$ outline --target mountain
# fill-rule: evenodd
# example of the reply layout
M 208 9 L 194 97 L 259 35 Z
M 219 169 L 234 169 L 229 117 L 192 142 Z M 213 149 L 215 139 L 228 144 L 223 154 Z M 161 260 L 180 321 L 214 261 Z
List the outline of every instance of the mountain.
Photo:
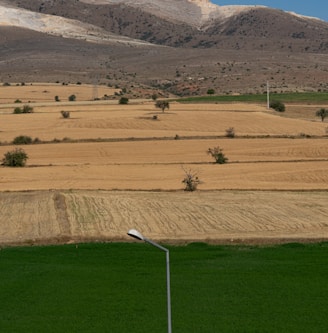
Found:
M 300 90 L 326 90 L 328 86 L 326 77 L 328 44 L 328 22 L 262 6 L 217 6 L 206 0 L 23 0 L 0 0 L 0 54 L 2 61 L 0 67 L 2 80 L 47 77 L 47 79 L 91 81 L 95 74 L 104 83 L 125 85 L 132 82 L 136 85 L 167 90 L 180 95 L 202 94 L 210 87 L 221 93 L 240 92 L 258 92 L 263 90 L 263 84 L 269 79 L 279 91 Z M 26 67 L 19 62 L 23 57 Z M 56 59 L 61 59 L 60 65 Z

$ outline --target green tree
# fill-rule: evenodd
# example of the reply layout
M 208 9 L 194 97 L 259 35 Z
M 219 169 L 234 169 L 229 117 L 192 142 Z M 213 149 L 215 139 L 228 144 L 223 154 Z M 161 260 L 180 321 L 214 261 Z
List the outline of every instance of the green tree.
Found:
M 208 154 L 215 159 L 215 163 L 220 164 L 225 164 L 228 160 L 223 153 L 223 151 L 218 145 L 217 147 L 211 148 L 210 147 L 207 151 L 207 155 Z
M 157 108 L 160 108 L 164 113 L 165 109 L 169 109 L 170 105 L 169 107 L 169 101 L 163 100 L 157 100 L 155 104 L 156 109 Z
M 207 92 L 207 94 L 212 95 L 216 92 L 215 91 L 214 89 L 208 89 Z
M 285 110 L 285 104 L 280 101 L 272 101 L 269 106 L 276 111 L 280 112 L 284 112 Z
M 321 118 L 322 123 L 327 116 L 328 116 L 328 109 L 322 108 L 320 110 L 316 111 L 316 116 Z
M 2 161 L 2 165 L 10 167 L 24 167 L 28 158 L 28 156 L 23 149 L 19 148 L 16 148 L 16 149 L 12 151 L 8 151 L 7 154 L 6 152 Z
M 68 100 L 74 102 L 72 101 L 76 101 L 76 95 L 73 94 L 69 96 Z
M 22 136 L 18 136 L 14 138 L 13 143 L 14 145 L 25 144 L 32 144 L 32 138 L 30 136 L 20 135 Z
M 156 101 L 158 97 L 158 95 L 154 93 L 154 95 L 153 93 L 151 97 L 153 101 Z
M 34 111 L 33 107 L 32 107 L 29 105 L 24 105 L 23 108 L 19 107 L 16 107 L 13 112 L 15 114 L 29 113 L 33 113 Z
M 124 105 L 128 104 L 129 100 L 127 97 L 121 97 L 119 101 L 119 104 Z
M 70 113 L 71 112 L 67 111 L 62 110 L 61 113 L 62 117 L 66 119 L 69 118 L 70 118 Z
M 15 114 L 19 114 L 23 113 L 23 112 L 22 108 L 18 107 L 16 107 L 13 112 Z

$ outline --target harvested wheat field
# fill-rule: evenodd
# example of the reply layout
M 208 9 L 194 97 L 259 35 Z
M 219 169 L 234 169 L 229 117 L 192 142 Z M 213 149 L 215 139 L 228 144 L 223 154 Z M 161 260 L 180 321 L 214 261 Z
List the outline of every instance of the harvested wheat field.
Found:
M 70 84 L 64 83 L 51 84 L 39 83 L 17 83 L 17 85 L 12 85 L 8 86 L 4 85 L 0 88 L 0 104 L 6 104 L 13 103 L 18 100 L 24 103 L 30 103 L 55 102 L 55 96 L 58 96 L 59 101 L 68 101 L 69 96 L 75 95 L 77 101 L 89 101 L 94 99 L 94 97 L 101 97 L 107 95 L 109 96 L 120 90 L 103 86 L 99 86 L 95 87 L 91 85 Z M 96 92 L 98 96 L 94 96 Z
M 2 214 L 0 238 L 2 244 L 12 244 L 23 243 L 32 244 L 45 243 L 116 240 L 128 240 L 126 233 L 131 227 L 140 230 L 150 237 L 158 240 L 183 243 L 188 241 L 227 242 L 231 243 L 246 242 L 266 243 L 270 242 L 324 239 L 328 237 L 328 211 L 326 203 L 327 193 L 315 191 L 310 193 L 304 192 L 223 191 L 200 191 L 192 193 L 173 192 L 111 191 L 73 191 L 45 191 L 0 193 L 0 207 Z
M 292 240 L 319 240 L 328 238 L 328 142 L 326 134 L 326 124 L 308 116 L 296 119 L 294 109 L 292 117 L 284 116 L 266 110 L 265 106 L 250 104 L 198 104 L 186 105 L 172 102 L 169 109 L 162 114 L 151 101 L 141 101 L 127 105 L 118 105 L 117 101 L 58 103 L 46 100 L 32 105 L 35 111 L 30 114 L 12 114 L 12 105 L 0 104 L 0 142 L 0 156 L 17 147 L 12 144 L 13 139 L 21 134 L 36 138 L 39 143 L 21 146 L 29 156 L 26 168 L 0 168 L 0 201 L 1 215 L 0 244 L 63 242 L 95 240 L 127 240 L 126 233 L 129 228 L 136 228 L 155 239 L 175 242 L 198 241 L 223 242 L 278 242 Z M 196 173 L 201 182 L 196 192 L 186 193 L 182 182 L 186 172 Z M 206 151 L 220 145 L 229 162 L 222 165 L 215 164 Z M 235 138 L 226 138 L 226 130 L 233 127 L 235 131 Z M 70 119 L 61 118 L 60 110 L 70 111 Z

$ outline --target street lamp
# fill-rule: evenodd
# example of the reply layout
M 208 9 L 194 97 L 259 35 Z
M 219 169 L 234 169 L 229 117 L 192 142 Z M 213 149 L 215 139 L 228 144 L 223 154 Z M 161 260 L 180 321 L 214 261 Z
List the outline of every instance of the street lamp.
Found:
M 171 316 L 171 306 L 170 285 L 170 277 L 169 256 L 169 250 L 162 246 L 143 236 L 141 233 L 134 229 L 130 229 L 127 234 L 132 237 L 146 242 L 158 248 L 166 253 L 166 265 L 167 285 L 167 304 L 168 324 L 168 333 L 172 333 Z

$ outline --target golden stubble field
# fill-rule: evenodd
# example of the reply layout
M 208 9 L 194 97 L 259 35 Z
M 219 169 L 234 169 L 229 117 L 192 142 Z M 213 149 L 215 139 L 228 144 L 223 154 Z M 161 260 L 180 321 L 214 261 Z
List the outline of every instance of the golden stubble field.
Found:
M 12 115 L 15 105 L 4 99 L 5 89 L 17 89 L 11 95 L 27 101 L 31 91 L 24 87 L 0 87 L 0 135 L 0 156 L 16 147 L 10 144 L 16 136 L 27 135 L 47 143 L 20 146 L 29 154 L 27 168 L 0 168 L 0 244 L 61 242 L 95 240 L 127 240 L 126 231 L 131 228 L 136 228 L 155 239 L 180 242 L 191 241 L 232 242 L 273 242 L 291 240 L 318 240 L 328 238 L 328 139 L 326 135 L 327 124 L 315 119 L 313 110 L 322 106 L 291 106 L 292 115 L 288 118 L 288 106 L 284 116 L 266 110 L 265 105 L 245 104 L 181 104 L 171 101 L 170 108 L 162 114 L 151 101 L 133 101 L 128 105 L 118 105 L 117 101 L 90 101 L 90 87 L 76 86 L 72 90 L 82 88 L 76 102 L 53 102 L 53 97 L 41 101 L 40 97 L 63 94 L 60 85 L 34 86 L 34 114 Z M 184 170 L 196 172 L 202 182 L 195 193 L 183 192 Z M 207 149 L 219 145 L 229 160 L 226 165 L 216 165 L 206 153 Z M 224 136 L 229 126 L 235 129 L 236 137 L 232 139 Z M 70 111 L 70 119 L 62 119 L 61 110 Z M 297 119 L 297 109 L 301 116 Z M 106 94 L 115 93 L 108 90 Z

